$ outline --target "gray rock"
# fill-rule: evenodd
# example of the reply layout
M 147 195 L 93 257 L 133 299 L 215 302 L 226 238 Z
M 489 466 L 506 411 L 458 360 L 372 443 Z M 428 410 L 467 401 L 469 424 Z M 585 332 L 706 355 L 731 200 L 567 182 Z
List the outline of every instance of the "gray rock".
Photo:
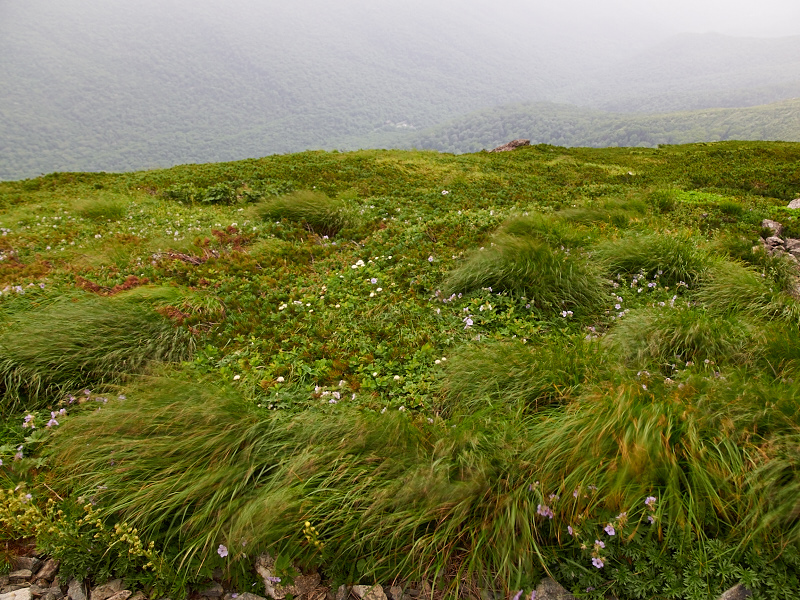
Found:
M 140 591 L 137 592 L 131 596 L 129 600 L 147 600 L 147 599 L 144 593 Z
M 37 574 L 37 572 L 41 566 L 43 561 L 34 557 L 15 557 L 12 561 L 13 568 L 16 570 L 29 570 L 33 574 Z
M 352 587 L 351 594 L 362 600 L 388 600 L 381 585 L 376 584 L 372 586 L 364 585 L 356 585 Z
M 53 559 L 47 559 L 35 573 L 37 580 L 43 580 L 52 581 L 56 575 L 59 568 L 59 562 Z
M 9 593 L 0 594 L 0 600 L 32 600 L 30 589 L 27 587 L 16 590 L 8 592 Z
M 55 586 L 46 590 L 46 592 L 42 598 L 47 598 L 50 600 L 61 600 L 65 597 L 60 587 Z
M 517 148 L 530 145 L 530 140 L 526 139 L 517 139 L 497 147 L 488 152 L 500 152 L 511 151 Z
M 258 595 L 247 592 L 244 593 L 240 594 L 239 594 L 236 600 L 265 600 L 267 599 Z
M 29 581 L 33 575 L 32 571 L 28 569 L 19 569 L 8 574 L 10 584 L 14 584 L 21 583 Z
M 769 219 L 763 219 L 760 227 L 769 229 L 772 233 L 772 235 L 780 237 L 783 231 L 783 225 L 776 221 Z
M 775 236 L 770 236 L 765 239 L 765 242 L 768 247 L 774 248 L 779 247 L 783 247 L 785 244 L 784 240 L 779 237 Z
M 68 598 L 71 600 L 87 600 L 86 592 L 83 584 L 76 579 L 72 579 L 69 583 L 68 588 Z
M 791 254 L 797 256 L 800 254 L 800 239 L 788 238 L 785 242 L 785 246 L 787 251 Z
M 111 596 L 108 600 L 128 600 L 128 598 L 132 595 L 132 591 L 128 590 L 123 590 Z
M 123 590 L 123 583 L 121 579 L 114 579 L 104 584 L 93 587 L 90 593 L 89 600 L 107 600 L 114 596 Z
M 31 595 L 35 598 L 41 597 L 50 592 L 49 586 L 43 587 L 36 584 L 30 585 Z
M 210 586 L 198 592 L 201 595 L 210 598 L 218 598 L 224 596 L 224 589 L 222 585 L 217 582 L 213 582 Z
M 737 584 L 737 585 L 725 591 L 719 598 L 719 600 L 744 600 L 752 596 L 752 592 L 746 588 L 741 584 Z
M 539 585 L 536 589 L 536 600 L 575 600 L 575 597 L 558 583 L 550 577 L 546 577 L 540 581 Z
M 792 200 L 787 206 L 787 208 L 792 209 L 796 209 L 800 208 L 800 198 L 799 198 Z
M 26 589 L 30 587 L 30 583 L 26 582 L 19 584 L 9 584 L 0 589 L 0 595 L 15 592 L 19 590 Z

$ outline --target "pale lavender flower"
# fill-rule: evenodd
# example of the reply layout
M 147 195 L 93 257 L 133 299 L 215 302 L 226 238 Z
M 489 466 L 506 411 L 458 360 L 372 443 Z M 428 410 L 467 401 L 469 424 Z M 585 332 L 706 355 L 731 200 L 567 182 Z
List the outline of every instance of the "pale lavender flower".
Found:
M 605 543 L 599 540 L 595 540 L 595 548 L 598 549 L 604 549 L 605 547 Z
M 570 526 L 569 525 L 567 529 L 570 536 L 574 536 L 574 529 Z
M 226 546 L 222 544 L 220 544 L 217 550 L 218 555 L 223 558 L 228 556 L 228 550 Z
M 546 517 L 553 519 L 554 515 L 553 511 L 549 506 L 540 504 L 537 507 L 537 514 Z
M 523 590 L 521 589 L 513 596 L 512 600 L 520 600 L 521 597 L 523 593 Z
M 614 536 L 616 532 L 614 526 L 610 523 L 604 527 L 604 531 L 610 536 Z
M 653 515 L 649 515 L 648 517 L 648 521 L 650 524 L 654 524 L 656 520 L 654 516 Z
M 653 505 L 657 500 L 657 498 L 652 496 L 648 496 L 644 501 L 645 505 L 649 507 Z
M 592 563 L 596 568 L 600 569 L 604 567 L 604 563 L 602 559 L 598 557 L 594 557 L 596 558 L 592 558 Z

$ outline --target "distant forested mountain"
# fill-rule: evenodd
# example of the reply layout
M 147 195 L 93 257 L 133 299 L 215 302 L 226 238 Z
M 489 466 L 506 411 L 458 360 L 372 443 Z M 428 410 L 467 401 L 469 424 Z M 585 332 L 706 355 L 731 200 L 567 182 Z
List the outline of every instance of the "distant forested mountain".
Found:
M 354 0 L 344 3 L 311 0 L 295 3 L 236 1 L 221 11 L 215 3 L 183 0 L 61 0 L 11 0 L 0 4 L 0 179 L 24 178 L 56 170 L 132 170 L 184 163 L 221 161 L 315 148 L 407 147 L 431 128 L 477 110 L 517 103 L 555 101 L 598 109 L 636 112 L 753 105 L 800 96 L 800 36 L 760 40 L 711 35 L 680 36 L 653 45 L 646 32 L 589 37 L 584 30 L 555 31 L 543 16 L 520 18 L 475 3 L 372 0 Z M 576 144 L 590 144 L 562 133 Z M 472 135 L 470 144 L 484 144 Z
M 409 142 L 411 147 L 461 153 L 493 148 L 511 139 L 522 138 L 531 139 L 532 144 L 543 143 L 564 146 L 608 147 L 613 146 L 643 146 L 652 147 L 662 144 L 676 144 L 731 140 L 755 140 L 800 141 L 800 98 L 767 105 L 744 108 L 727 108 L 656 114 L 622 114 L 549 103 L 524 103 L 479 111 L 418 133 Z

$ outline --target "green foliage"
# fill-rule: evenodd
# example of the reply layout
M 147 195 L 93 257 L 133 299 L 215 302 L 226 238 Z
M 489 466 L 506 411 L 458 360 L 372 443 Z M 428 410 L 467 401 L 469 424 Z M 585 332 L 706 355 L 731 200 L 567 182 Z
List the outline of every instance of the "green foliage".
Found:
M 575 310 L 583 314 L 590 314 L 599 308 L 603 300 L 605 283 L 598 272 L 585 256 L 554 248 L 539 240 L 507 236 L 497 237 L 490 247 L 472 253 L 465 262 L 450 273 L 441 286 L 445 295 L 474 292 L 484 288 L 490 288 L 494 291 L 506 291 L 513 294 L 526 297 L 539 309 L 552 314 L 560 311 Z
M 253 558 L 268 550 L 287 575 L 316 566 L 337 583 L 427 578 L 443 593 L 528 594 L 546 570 L 583 597 L 712 597 L 739 580 L 767 599 L 782 597 L 760 578 L 768 577 L 789 590 L 796 567 L 795 457 L 800 399 L 800 349 L 794 263 L 755 250 L 761 219 L 776 215 L 774 191 L 792 191 L 800 152 L 798 145 L 737 142 L 704 146 L 598 150 L 534 146 L 511 153 L 458 156 L 399 151 L 321 152 L 131 174 L 58 174 L 27 182 L 0 183 L 0 335 L 14 377 L 0 428 L 0 477 L 7 488 L 25 482 L 36 500 L 56 492 L 65 499 L 63 560 L 88 573 L 136 570 L 113 553 L 129 543 L 103 536 L 110 553 L 80 560 L 81 536 L 107 535 L 117 524 L 136 529 L 144 548 L 154 542 L 174 597 L 217 567 L 240 589 L 251 589 Z M 76 210 L 85 203 L 116 199 L 126 207 L 122 219 L 89 218 Z M 285 192 L 317 187 L 304 211 L 262 216 L 272 203 L 290 211 Z M 250 204 L 204 204 L 200 195 L 222 183 Z M 92 387 L 86 399 L 49 414 L 64 392 Z M 163 190 L 194 188 L 194 200 L 168 201 Z M 79 524 L 86 499 L 96 502 L 93 522 Z M 334 238 L 324 231 L 329 221 L 346 223 Z M 154 366 L 191 357 L 170 370 Z M 141 584 L 158 586 L 148 568 Z
M 714 365 L 722 363 L 744 364 L 749 361 L 756 337 L 753 325 L 737 315 L 715 315 L 703 310 L 684 307 L 662 307 L 629 312 L 615 329 L 613 338 L 614 348 L 625 361 L 635 368 L 654 368 L 665 369 L 668 374 L 677 365 L 695 362 Z
M 565 339 L 555 338 L 540 345 L 513 340 L 464 347 L 448 360 L 442 385 L 447 397 L 445 409 L 447 413 L 472 413 L 492 404 L 513 411 L 533 411 L 551 403 L 568 401 L 578 396 L 583 388 L 584 382 L 592 380 L 603 366 L 597 355 L 598 347 L 581 339 Z
M 126 375 L 141 372 L 154 362 L 185 360 L 191 355 L 193 340 L 188 333 L 152 310 L 116 299 L 75 297 L 61 299 L 41 307 L 35 307 L 9 315 L 0 339 L 0 361 L 1 387 L 4 413 L 48 405 L 64 394 L 81 388 L 120 382 Z
M 656 275 L 663 284 L 674 285 L 680 282 L 691 285 L 699 279 L 712 262 L 712 257 L 703 249 L 701 240 L 687 235 L 669 235 L 650 233 L 649 234 L 629 235 L 620 239 L 601 243 L 597 249 L 598 257 L 610 273 L 636 274 L 641 273 L 645 279 L 653 279 Z
M 346 213 L 344 202 L 330 198 L 322 192 L 303 190 L 265 201 L 258 207 L 259 213 L 264 219 L 284 219 L 300 223 L 313 232 L 321 236 L 334 236 L 344 227 L 350 224 L 351 220 Z

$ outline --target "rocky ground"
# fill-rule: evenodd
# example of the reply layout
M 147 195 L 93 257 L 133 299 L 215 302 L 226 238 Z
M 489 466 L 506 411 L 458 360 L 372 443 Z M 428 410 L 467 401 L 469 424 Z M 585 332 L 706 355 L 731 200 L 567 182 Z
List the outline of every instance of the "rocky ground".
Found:
M 119 579 L 93 584 L 88 581 L 80 581 L 74 578 L 67 580 L 59 576 L 59 563 L 51 558 L 33 555 L 14 557 L 13 570 L 6 575 L 0 576 L 0 600 L 149 600 L 142 592 L 126 589 L 124 580 Z M 290 595 L 296 600 L 439 600 L 442 596 L 432 590 L 428 582 L 412 582 L 402 585 L 383 586 L 379 584 L 344 586 L 334 589 L 320 578 L 319 572 L 296 577 L 292 586 L 282 586 L 272 574 L 270 557 L 263 557 L 258 562 L 257 571 L 264 579 L 266 594 L 274 600 L 282 600 Z M 226 590 L 220 582 L 215 581 L 202 589 L 195 590 L 191 596 L 192 600 L 269 600 L 264 597 L 249 593 L 238 593 L 233 590 Z M 569 600 L 575 597 L 551 578 L 544 578 L 532 593 L 514 595 L 513 600 Z M 718 600 L 743 600 L 753 595 L 743 585 L 736 585 L 721 595 Z M 484 591 L 474 600 L 500 600 L 498 596 Z

